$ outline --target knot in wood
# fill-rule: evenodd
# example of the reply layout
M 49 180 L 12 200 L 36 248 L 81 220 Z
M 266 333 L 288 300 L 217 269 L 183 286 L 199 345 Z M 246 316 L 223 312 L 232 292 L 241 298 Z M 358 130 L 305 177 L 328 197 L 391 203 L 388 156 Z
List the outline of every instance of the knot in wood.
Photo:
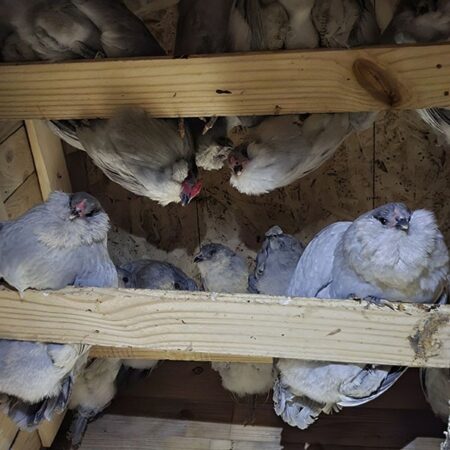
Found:
M 400 85 L 393 75 L 370 60 L 362 58 L 357 58 L 353 64 L 353 72 L 359 85 L 365 89 L 373 98 L 391 107 L 398 106 L 402 101 Z

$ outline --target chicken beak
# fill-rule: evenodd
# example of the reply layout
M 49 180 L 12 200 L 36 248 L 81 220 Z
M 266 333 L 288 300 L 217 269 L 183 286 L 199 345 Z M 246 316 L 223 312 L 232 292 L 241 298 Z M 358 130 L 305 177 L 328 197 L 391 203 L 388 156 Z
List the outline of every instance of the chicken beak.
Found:
M 236 176 L 238 176 L 242 173 L 243 169 L 243 166 L 240 164 L 233 166 L 233 171 Z
M 180 199 L 181 197 L 181 205 L 184 206 L 188 205 L 190 203 L 191 199 L 191 198 L 188 194 L 184 193 L 182 193 Z
M 74 208 L 74 210 L 73 208 L 69 217 L 69 221 L 70 219 L 71 221 L 79 217 L 80 215 L 80 213 L 78 209 Z
M 401 230 L 404 231 L 408 231 L 409 229 L 409 220 L 405 218 L 398 218 L 396 222 L 396 228 Z
M 201 253 L 197 254 L 194 258 L 194 263 L 197 263 L 203 261 L 203 255 Z

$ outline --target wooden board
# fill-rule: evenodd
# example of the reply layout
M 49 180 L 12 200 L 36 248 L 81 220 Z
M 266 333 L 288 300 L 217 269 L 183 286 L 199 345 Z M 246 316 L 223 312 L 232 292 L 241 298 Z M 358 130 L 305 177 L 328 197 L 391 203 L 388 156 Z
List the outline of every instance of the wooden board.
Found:
M 4 221 L 8 220 L 8 215 L 6 211 L 5 205 L 4 204 L 1 200 L 0 203 L 0 221 Z
M 441 450 L 441 444 L 443 441 L 442 439 L 430 438 L 418 438 L 403 448 L 402 450 Z
M 11 421 L 8 417 L 1 413 L 0 414 L 0 450 L 10 450 L 11 445 L 14 439 L 18 432 L 18 428 L 16 424 Z
M 34 171 L 17 190 L 7 200 L 4 204 L 9 220 L 22 214 L 35 205 L 42 202 L 42 198 L 37 176 Z
M 36 120 L 26 120 L 25 124 L 29 139 L 43 200 L 46 200 L 51 192 L 57 190 L 67 192 L 71 192 L 71 186 L 63 151 L 61 140 L 51 132 L 44 121 Z
M 1 338 L 68 343 L 72 342 L 119 347 L 135 347 L 161 351 L 160 359 L 177 357 L 177 353 L 198 353 L 266 357 L 278 357 L 366 363 L 445 367 L 450 366 L 450 306 L 432 308 L 410 304 L 392 304 L 392 308 L 368 305 L 354 301 L 303 299 L 244 294 L 234 295 L 199 292 L 105 289 L 84 288 L 50 292 L 27 291 L 22 302 L 15 291 L 0 290 L 0 334 Z
M 136 105 L 144 107 L 156 117 L 287 114 L 306 111 L 311 112 L 375 111 L 393 108 L 408 109 L 450 105 L 450 66 L 444 63 L 450 59 L 450 44 L 424 46 L 412 46 L 343 50 L 323 50 L 290 51 L 220 56 L 215 55 L 182 59 L 159 58 L 6 65 L 0 66 L 0 119 L 110 117 L 119 106 Z
M 20 431 L 15 440 L 10 450 L 41 450 L 41 443 L 37 430 L 30 433 L 25 431 Z
M 281 427 L 245 427 L 241 425 L 172 420 L 128 416 L 106 415 L 90 425 L 79 450 L 109 450 L 115 448 L 127 448 L 127 450 L 177 450 L 181 449 L 190 450 L 280 450 Z
M 51 422 L 47 421 L 42 422 L 37 431 L 43 447 L 51 447 L 53 442 L 64 419 L 66 412 L 64 412 L 55 416 Z
M 34 167 L 33 160 L 25 129 L 21 127 L 5 141 L 0 146 L 0 199 L 6 200 L 34 171 Z

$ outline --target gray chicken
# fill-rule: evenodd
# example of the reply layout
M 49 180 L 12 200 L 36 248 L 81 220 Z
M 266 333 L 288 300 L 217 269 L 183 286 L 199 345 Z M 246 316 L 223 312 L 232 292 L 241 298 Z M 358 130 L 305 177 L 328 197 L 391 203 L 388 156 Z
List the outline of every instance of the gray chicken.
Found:
M 229 293 L 247 293 L 248 275 L 248 269 L 244 260 L 232 250 L 222 244 L 212 243 L 203 245 L 194 260 L 199 268 L 205 290 L 212 292 Z M 224 388 L 239 396 L 261 394 L 269 392 L 273 384 L 274 372 L 272 364 L 255 364 L 220 362 L 213 362 L 210 366 L 220 374 Z
M 380 304 L 381 299 L 421 303 L 432 303 L 446 299 L 448 272 L 448 251 L 433 214 L 424 210 L 417 210 L 411 213 L 407 207 L 400 203 L 391 203 L 364 214 L 353 222 L 338 222 L 325 228 L 308 245 L 300 259 L 286 294 L 295 296 L 344 299 L 358 297 Z M 275 412 L 289 424 L 304 429 L 314 422 L 322 412 L 329 413 L 343 407 L 363 404 L 379 396 L 395 383 L 405 369 L 386 366 L 373 366 L 369 364 L 337 364 L 325 362 L 280 359 L 277 365 L 280 373 L 274 389 Z
M 151 56 L 164 55 L 164 51 L 145 26 L 120 0 L 13 0 L 0 0 L 0 27 L 6 30 L 2 42 L 2 57 L 4 61 L 39 60 L 62 60 L 82 58 L 138 56 Z
M 116 379 L 121 368 L 122 364 L 120 359 L 102 359 L 98 358 L 90 360 L 77 377 L 74 384 L 69 404 L 69 409 L 75 410 L 69 432 L 69 437 L 73 448 L 77 448 L 80 445 L 88 423 L 104 410 L 111 402 L 117 392 Z
M 107 235 L 109 228 L 109 219 L 98 201 L 89 194 L 81 192 L 70 194 L 59 192 L 53 192 L 45 203 L 35 206 L 17 219 L 0 223 L 0 277 L 21 293 L 28 288 L 41 289 L 60 289 L 66 286 L 117 287 L 118 280 L 116 271 L 107 251 Z
M 187 291 L 194 291 L 198 290 L 196 283 L 181 270 L 175 266 L 167 262 L 146 259 L 142 259 L 125 264 L 118 268 L 119 279 L 125 288 L 140 289 L 182 290 Z
M 423 0 L 419 1 L 407 0 L 402 0 L 399 3 L 390 23 L 384 32 L 382 38 L 385 43 L 405 44 L 441 42 L 445 42 L 450 40 L 450 2 L 447 0 Z M 425 122 L 445 137 L 448 143 L 450 143 L 450 108 L 432 108 L 418 110 L 418 113 Z
M 311 114 L 305 118 L 297 115 L 275 116 L 266 118 L 261 124 L 249 129 L 245 141 L 231 151 L 228 158 L 228 163 L 232 171 L 230 181 L 231 185 L 241 192 L 250 195 L 260 195 L 288 185 L 312 172 L 326 161 L 331 158 L 344 139 L 354 132 L 363 130 L 371 126 L 376 114 L 368 113 L 335 113 L 333 114 Z
M 433 411 L 443 422 L 447 423 L 450 411 L 450 369 L 446 368 L 420 368 L 421 385 L 425 396 Z
M 283 233 L 280 227 L 274 226 L 267 231 L 262 246 L 257 255 L 254 273 L 249 276 L 249 291 L 253 293 L 259 293 L 269 295 L 284 295 L 304 249 L 304 245 L 293 236 Z
M 175 56 L 179 56 L 195 54 L 222 53 L 226 51 L 228 47 L 228 35 L 227 30 L 233 6 L 236 0 L 210 0 L 207 2 L 200 0 L 180 0 L 178 7 L 178 19 L 175 48 L 174 52 Z
M 222 167 L 226 155 L 231 172 L 230 184 L 241 192 L 250 195 L 260 195 L 292 183 L 316 169 L 332 156 L 344 139 L 353 133 L 369 128 L 375 119 L 376 114 L 360 113 L 316 114 L 299 116 L 295 115 L 261 118 L 249 125 L 244 123 L 244 118 L 227 118 L 229 126 L 225 129 L 220 121 L 204 136 L 196 139 L 197 146 L 196 159 L 198 165 L 206 170 L 214 170 Z M 222 19 L 229 22 L 228 32 L 230 43 L 229 51 L 266 50 L 276 48 L 350 47 L 377 43 L 380 38 L 380 30 L 377 24 L 372 1 L 344 0 L 335 1 L 315 0 L 283 0 L 272 2 L 257 0 L 238 0 L 230 16 Z M 234 145 L 229 145 L 236 127 L 248 130 Z M 197 48 L 193 45 L 189 53 L 196 53 Z M 285 13 L 280 12 L 280 7 Z
M 0 223 L 0 277 L 22 293 L 26 288 L 45 289 L 59 289 L 68 285 L 102 287 L 117 287 L 117 274 L 108 254 L 106 241 L 109 224 L 108 217 L 95 198 L 85 193 L 66 194 L 54 191 L 46 202 L 33 208 L 16 220 Z M 1 409 L 22 428 L 32 429 L 44 420 L 51 420 L 53 415 L 63 410 L 69 400 L 74 378 L 85 361 L 89 346 L 48 344 L 0 340 L 0 377 Z
M 145 196 L 165 206 L 172 202 L 186 205 L 200 193 L 202 184 L 197 178 L 197 172 L 192 141 L 188 128 L 183 138 L 179 135 L 176 121 L 153 118 L 143 110 L 138 108 L 126 108 L 117 112 L 115 116 L 108 120 L 92 120 L 87 122 L 59 121 L 52 122 L 53 131 L 70 144 L 87 152 L 97 166 L 113 181 L 135 194 Z
M 180 290 L 187 291 L 198 291 L 197 284 L 181 270 L 175 266 L 167 262 L 145 259 L 130 262 L 118 267 L 119 281 L 125 288 L 140 289 Z M 123 359 L 124 366 L 138 370 L 150 370 L 154 368 L 158 362 L 157 360 L 135 359 Z
M 8 340 L 0 340 L 0 391 L 0 411 L 7 415 L 22 429 L 31 431 L 44 421 L 50 421 L 55 415 L 64 411 L 69 401 L 74 380 L 79 370 L 85 363 L 89 346 L 83 345 L 69 345 L 49 344 Z

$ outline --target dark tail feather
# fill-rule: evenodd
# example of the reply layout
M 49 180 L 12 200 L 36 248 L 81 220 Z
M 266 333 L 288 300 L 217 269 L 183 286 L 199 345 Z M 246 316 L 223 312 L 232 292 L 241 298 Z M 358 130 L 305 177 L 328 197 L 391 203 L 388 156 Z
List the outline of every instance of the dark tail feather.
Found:
M 63 382 L 58 396 L 47 398 L 38 403 L 31 404 L 14 397 L 9 397 L 7 402 L 3 402 L 2 409 L 5 414 L 23 430 L 32 431 L 44 421 L 51 421 L 55 415 L 62 413 L 67 407 L 72 389 L 73 381 L 72 376 L 68 375 Z
M 77 126 L 76 121 L 64 120 L 52 120 L 47 122 L 48 126 L 53 133 L 61 139 L 73 147 L 84 151 L 84 148 L 78 138 L 77 133 Z
M 71 449 L 77 449 L 81 443 L 87 428 L 88 423 L 90 419 L 81 413 L 79 412 L 75 412 L 67 435 L 68 440 L 71 442 Z

